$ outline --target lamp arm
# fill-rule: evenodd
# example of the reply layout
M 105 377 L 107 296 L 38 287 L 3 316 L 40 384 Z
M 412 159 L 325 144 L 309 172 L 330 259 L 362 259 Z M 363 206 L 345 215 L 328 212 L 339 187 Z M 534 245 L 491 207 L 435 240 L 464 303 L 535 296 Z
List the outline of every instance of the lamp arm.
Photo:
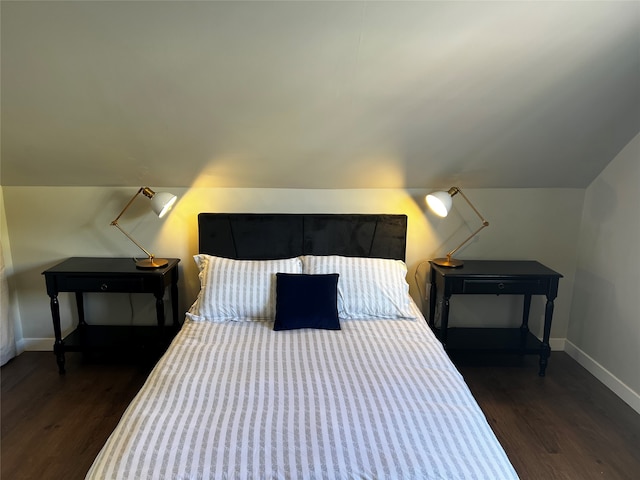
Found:
M 488 226 L 489 224 L 483 217 L 473 204 L 470 201 L 467 197 L 462 191 L 462 190 L 456 187 L 453 187 L 456 189 L 456 193 L 459 193 L 473 210 L 483 223 L 483 226 Z
M 141 187 L 128 202 L 120 213 L 110 224 L 118 229 L 147 255 L 151 259 L 155 257 L 154 255 L 147 250 L 141 245 L 128 233 L 118 224 L 118 221 L 122 216 L 128 209 L 139 194 L 144 192 L 148 196 L 145 191 L 146 187 Z
M 144 188 L 145 187 L 141 187 L 134 195 L 125 206 L 119 214 L 111 223 L 111 225 L 116 226 L 118 221 L 122 216 L 128 209 L 139 194 L 143 192 Z
M 462 191 L 457 187 L 452 187 L 449 192 L 452 196 L 458 193 L 460 194 L 476 214 L 480 219 L 482 221 L 482 225 L 453 250 L 449 252 L 446 256 L 450 260 L 453 255 L 463 246 L 479 233 L 485 227 L 489 226 L 489 222 L 485 219 Z
M 122 229 L 118 223 L 114 221 L 111 225 L 116 227 L 117 228 L 128 238 L 146 254 L 150 258 L 155 258 L 155 255 L 154 255 L 147 250 L 141 245 L 129 234 L 126 231 Z
M 450 259 L 462 246 L 463 246 L 474 237 L 484 228 L 488 226 L 488 222 L 484 222 L 481 226 L 466 239 L 454 249 L 445 255 Z

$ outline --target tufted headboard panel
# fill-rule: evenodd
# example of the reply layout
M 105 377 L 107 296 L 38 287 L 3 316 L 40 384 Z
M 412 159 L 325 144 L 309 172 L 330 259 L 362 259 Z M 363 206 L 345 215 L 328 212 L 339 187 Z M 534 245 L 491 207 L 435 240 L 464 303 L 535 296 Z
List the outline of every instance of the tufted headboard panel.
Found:
M 335 255 L 382 258 L 405 260 L 407 219 L 407 215 L 383 214 L 252 214 L 202 213 L 198 215 L 199 239 L 199 252 L 229 258 L 259 260 L 294 257 L 301 255 Z

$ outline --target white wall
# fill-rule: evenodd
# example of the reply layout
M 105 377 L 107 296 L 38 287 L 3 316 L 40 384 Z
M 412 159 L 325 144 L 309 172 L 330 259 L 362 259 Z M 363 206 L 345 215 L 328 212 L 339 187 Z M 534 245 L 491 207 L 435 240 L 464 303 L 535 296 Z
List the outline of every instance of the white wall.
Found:
M 583 215 L 581 223 L 575 284 L 571 310 L 567 350 L 593 373 L 640 413 L 640 317 L 638 303 L 640 296 L 640 208 L 640 133 L 625 148 L 594 181 L 586 190 Z
M 375 189 L 342 190 L 163 188 L 181 196 L 178 203 L 167 219 L 159 220 L 147 209 L 146 199 L 140 198 L 119 223 L 156 255 L 181 258 L 180 298 L 182 312 L 194 301 L 198 288 L 197 273 L 191 257 L 197 250 L 197 213 L 204 212 L 406 213 L 409 217 L 407 261 L 410 270 L 409 279 L 413 285 L 413 272 L 421 262 L 450 250 L 478 226 L 478 220 L 462 199 L 454 199 L 454 212 L 446 219 L 439 219 L 426 212 L 423 197 L 430 190 Z M 10 187 L 4 186 L 6 214 L 11 241 L 14 271 L 10 280 L 19 294 L 23 334 L 28 348 L 51 348 L 52 324 L 42 271 L 69 256 L 141 256 L 141 252 L 109 223 L 135 192 L 135 188 L 77 187 Z M 580 189 L 470 189 L 464 191 L 491 224 L 459 254 L 459 258 L 498 259 L 536 259 L 563 274 L 555 312 L 552 336 L 563 340 L 566 335 L 575 264 L 575 251 L 584 191 Z M 154 322 L 154 300 L 151 296 L 118 294 L 89 294 L 85 304 L 88 321 L 96 323 Z M 516 297 L 457 297 L 452 304 L 451 324 L 469 322 L 486 324 L 521 321 L 521 301 Z M 60 294 L 63 329 L 68 331 L 77 320 L 72 294 Z M 543 313 L 543 298 L 532 306 L 531 322 L 533 331 L 540 330 Z M 412 286 L 412 294 L 418 299 L 417 289 Z

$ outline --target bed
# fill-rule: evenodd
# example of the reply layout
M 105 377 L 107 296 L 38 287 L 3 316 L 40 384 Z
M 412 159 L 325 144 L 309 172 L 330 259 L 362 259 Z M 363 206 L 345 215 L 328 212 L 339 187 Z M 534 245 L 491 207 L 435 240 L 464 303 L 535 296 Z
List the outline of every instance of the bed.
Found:
M 408 292 L 404 262 L 407 218 L 402 215 L 359 215 L 211 214 L 199 214 L 199 252 L 195 257 L 202 289 L 186 317 L 182 328 L 120 420 L 87 474 L 87 479 L 346 479 L 418 478 L 431 479 L 516 479 L 517 475 L 465 383 L 441 347 Z

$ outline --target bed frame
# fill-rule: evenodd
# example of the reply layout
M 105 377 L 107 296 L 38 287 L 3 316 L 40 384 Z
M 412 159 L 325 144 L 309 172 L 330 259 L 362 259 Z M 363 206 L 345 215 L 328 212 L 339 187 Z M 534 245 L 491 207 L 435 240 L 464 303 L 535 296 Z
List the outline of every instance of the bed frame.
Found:
M 233 259 L 260 260 L 295 257 L 302 255 L 337 255 L 359 257 L 369 257 L 405 260 L 407 215 L 373 214 L 250 214 L 202 213 L 198 215 L 199 238 L 199 252 Z
M 425 322 L 398 319 L 385 321 L 353 320 L 339 333 L 315 329 L 274 332 L 269 322 L 187 322 L 115 429 L 88 473 L 87 479 L 124 478 L 158 478 L 165 471 L 184 478 L 225 477 L 251 478 L 264 471 L 268 477 L 358 477 L 485 478 L 518 479 L 515 471 L 466 385 Z M 404 259 L 407 218 L 403 215 L 204 214 L 199 215 L 200 252 L 240 259 L 267 259 L 292 257 L 305 254 L 337 254 Z M 176 412 L 175 404 L 187 401 L 190 407 Z M 429 444 L 426 452 L 419 442 Z M 242 375 L 234 374 L 242 366 Z

